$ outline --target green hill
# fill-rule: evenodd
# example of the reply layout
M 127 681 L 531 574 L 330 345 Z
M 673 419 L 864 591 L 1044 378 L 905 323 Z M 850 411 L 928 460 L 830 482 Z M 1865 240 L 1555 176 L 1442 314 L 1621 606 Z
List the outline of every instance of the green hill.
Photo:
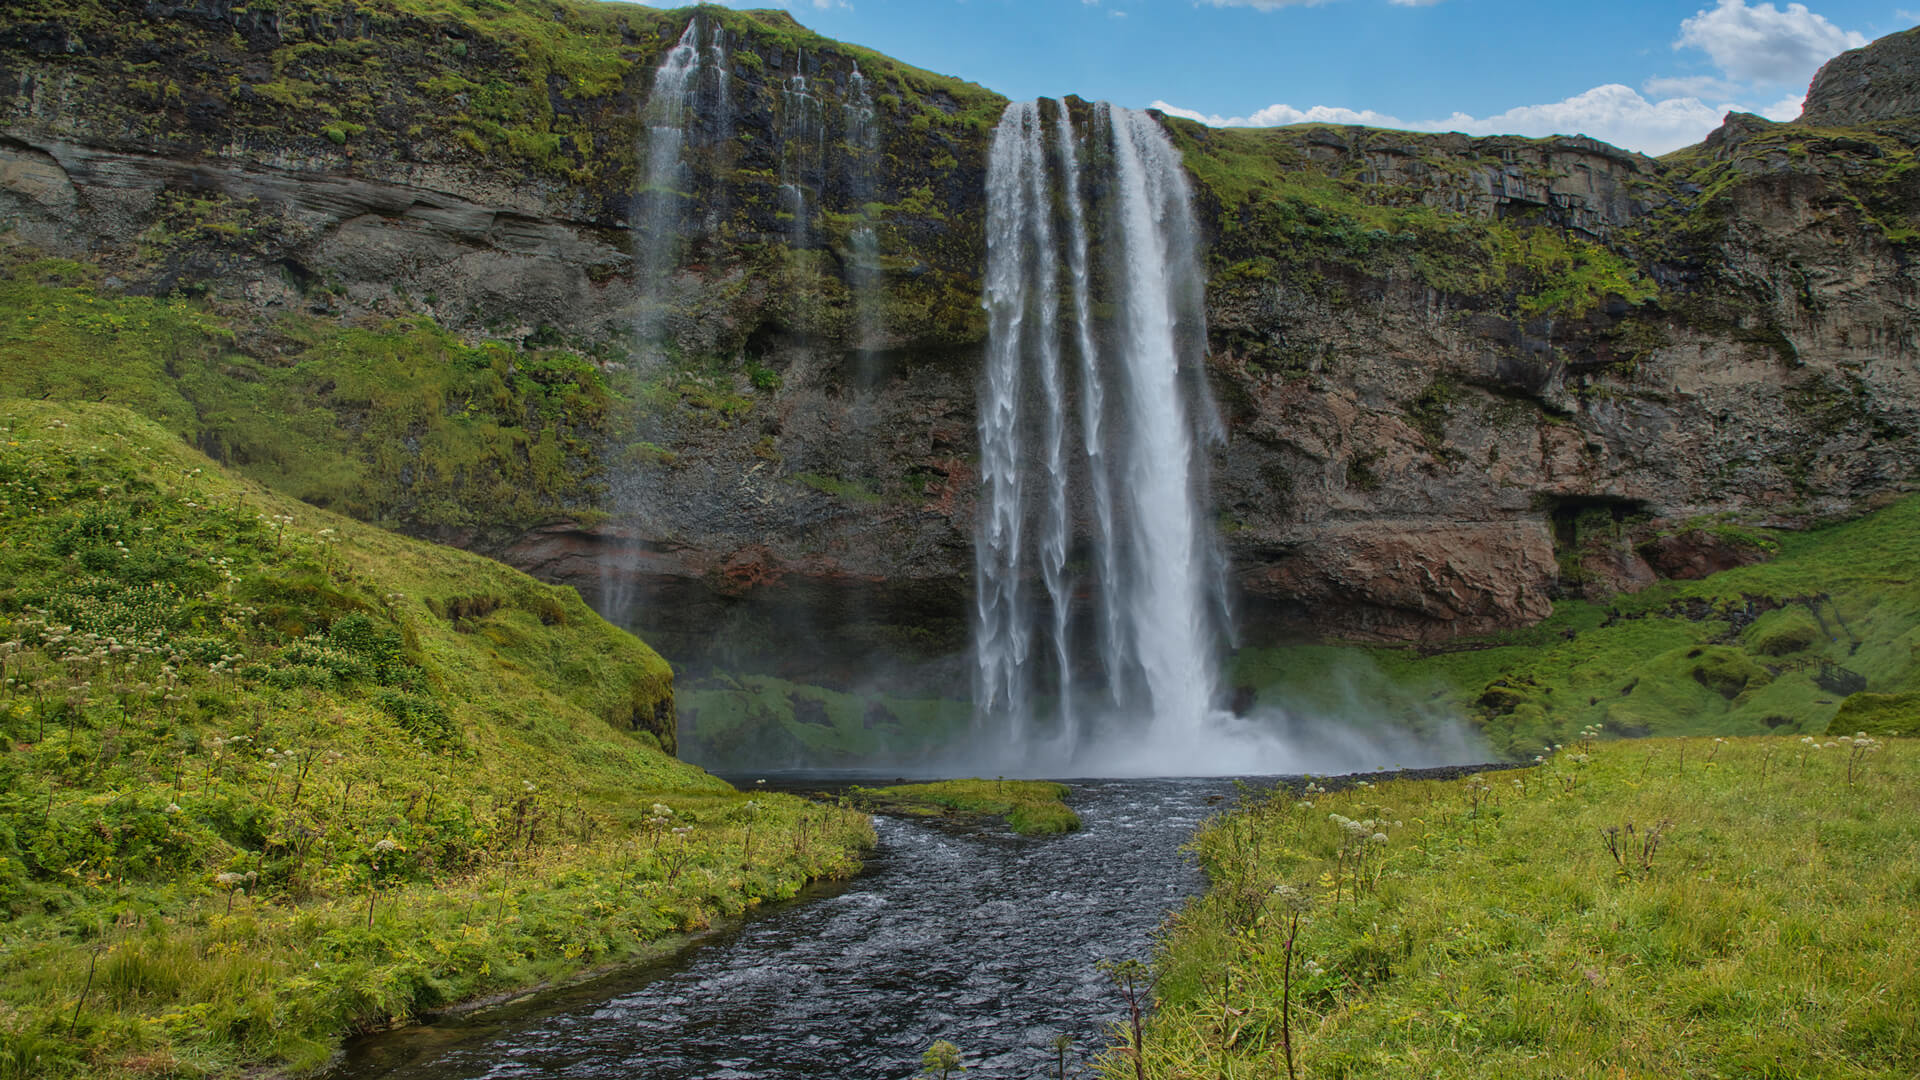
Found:
M 304 1070 L 323 1062 L 342 1033 L 387 1025 L 443 1004 L 641 955 L 661 937 L 796 891 L 807 878 L 848 872 L 870 831 L 863 818 L 781 796 L 749 797 L 674 757 L 671 670 L 651 649 L 596 617 L 570 589 L 549 587 L 475 555 L 397 537 L 237 481 L 161 428 L 118 407 L 0 400 L 0 913 L 0 1076 L 230 1075 L 258 1063 Z

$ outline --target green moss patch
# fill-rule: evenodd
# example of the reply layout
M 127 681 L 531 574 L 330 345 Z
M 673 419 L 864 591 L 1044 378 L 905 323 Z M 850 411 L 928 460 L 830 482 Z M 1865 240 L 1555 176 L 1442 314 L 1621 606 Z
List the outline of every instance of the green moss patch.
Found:
M 49 259 L 15 268 L 0 280 L 0 395 L 118 403 L 149 417 L 246 476 L 304 501 L 382 525 L 424 532 L 471 528 L 505 535 L 558 514 L 588 512 L 601 495 L 600 432 L 619 405 L 593 361 L 566 349 L 522 349 L 496 341 L 468 344 L 424 317 L 358 328 L 292 315 L 250 330 L 276 343 L 272 349 L 240 349 L 234 324 L 198 301 L 110 295 L 87 285 L 95 270 Z
M 874 788 L 856 787 L 850 793 L 859 804 L 876 810 L 914 814 L 957 814 L 965 816 L 1005 818 L 1012 831 L 1024 835 L 1058 834 L 1079 830 L 1080 820 L 1064 801 L 1070 790 L 1063 784 L 1039 781 L 965 779 Z

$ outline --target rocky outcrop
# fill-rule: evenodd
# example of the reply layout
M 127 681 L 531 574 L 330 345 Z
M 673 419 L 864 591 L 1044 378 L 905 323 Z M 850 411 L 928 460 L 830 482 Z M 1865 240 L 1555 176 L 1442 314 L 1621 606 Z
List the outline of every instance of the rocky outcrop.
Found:
M 1862 48 L 1851 50 L 1827 62 L 1813 78 L 1803 108 L 1801 123 L 1824 126 L 1858 126 L 1886 122 L 1911 122 L 1920 115 L 1920 27 L 1884 37 Z
M 15 242 L 98 262 L 132 292 L 190 287 L 264 319 L 288 310 L 345 319 L 424 314 L 467 333 L 593 346 L 607 380 L 637 406 L 604 435 L 605 517 L 552 522 L 523 536 L 450 535 L 584 590 L 681 657 L 708 651 L 725 625 L 727 646 L 789 655 L 799 625 L 813 666 L 850 671 L 877 652 L 937 656 L 964 642 L 970 584 L 984 157 L 999 97 L 808 35 L 784 15 L 700 8 L 726 41 L 728 110 L 695 112 L 685 139 L 695 224 L 670 282 L 669 366 L 628 364 L 638 287 L 634 255 L 640 114 L 653 68 L 689 16 L 621 5 L 558 5 L 537 29 L 498 12 L 428 17 L 322 0 L 258 11 L 214 2 L 58 10 L 42 0 L 33 17 L 0 31 L 0 215 Z M 1920 315 L 1911 264 L 1920 218 L 1915 143 L 1891 121 L 1914 113 L 1904 34 L 1834 60 L 1816 81 L 1800 124 L 1736 115 L 1701 146 L 1657 161 L 1582 138 L 1475 138 L 1328 127 L 1224 132 L 1167 120 L 1192 172 L 1209 255 L 1210 375 L 1223 420 L 1213 491 L 1248 626 L 1426 643 L 1536 621 L 1563 591 L 1601 598 L 1719 557 L 1646 545 L 1708 513 L 1787 527 L 1854 513 L 1880 494 L 1911 488 L 1920 465 L 1920 376 L 1912 330 Z M 848 143 L 858 62 L 880 135 L 870 154 Z M 862 223 L 878 236 L 874 266 L 852 241 Z

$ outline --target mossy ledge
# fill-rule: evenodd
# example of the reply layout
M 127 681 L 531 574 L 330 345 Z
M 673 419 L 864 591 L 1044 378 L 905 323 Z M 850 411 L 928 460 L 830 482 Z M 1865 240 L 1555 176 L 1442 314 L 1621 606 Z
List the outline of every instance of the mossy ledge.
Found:
M 571 589 L 547 586 L 475 555 L 401 538 L 293 501 L 228 475 L 163 429 L 118 407 L 0 399 L 0 949 L 0 1075 L 50 1077 L 228 1076 L 308 1072 L 326 1061 L 343 1035 L 409 1021 L 446 1005 L 648 955 L 674 935 L 796 892 L 807 879 L 851 873 L 872 832 L 865 816 L 777 794 L 746 795 L 673 757 L 672 671 L 651 649 L 596 617 Z
M 849 793 L 858 805 L 879 811 L 923 816 L 948 815 L 981 818 L 1003 818 L 1014 832 L 1024 835 L 1058 834 L 1079 830 L 1081 821 L 1065 802 L 1069 787 L 1055 782 L 975 778 L 890 786 L 878 788 L 854 787 Z

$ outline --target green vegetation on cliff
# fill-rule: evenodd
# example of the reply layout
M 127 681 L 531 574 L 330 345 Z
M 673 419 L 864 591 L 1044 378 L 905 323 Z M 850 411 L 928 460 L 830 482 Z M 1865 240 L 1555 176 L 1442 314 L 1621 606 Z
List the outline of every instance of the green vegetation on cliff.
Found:
M 650 649 L 596 617 L 571 590 L 546 586 L 474 555 L 396 537 L 235 480 L 161 428 L 114 406 L 0 399 L 0 1072 L 3 1076 L 233 1075 L 258 1064 L 304 1070 L 323 1062 L 341 1035 L 410 1019 L 441 1005 L 643 955 L 664 937 L 793 893 L 809 878 L 846 873 L 870 833 L 863 818 L 780 795 L 748 797 L 673 757 L 672 672 Z
M 1445 178 L 1463 179 L 1476 168 L 1498 175 L 1504 171 L 1496 148 L 1475 148 L 1456 137 L 1297 125 L 1280 129 L 1217 129 L 1170 118 L 1167 126 L 1198 185 L 1201 205 L 1218 224 L 1211 255 L 1216 290 L 1250 281 L 1280 283 L 1307 294 L 1354 302 L 1349 292 L 1359 281 L 1410 277 L 1445 295 L 1473 300 L 1476 306 L 1516 319 L 1583 317 L 1615 297 L 1635 305 L 1654 299 L 1660 291 L 1630 257 L 1539 215 L 1478 216 L 1426 201 L 1446 202 Z M 1412 159 L 1399 183 L 1387 183 L 1362 163 L 1368 145 L 1395 161 Z M 1340 150 L 1330 161 L 1313 153 L 1317 143 Z M 1547 145 L 1553 140 L 1507 139 L 1499 142 Z M 1457 198 L 1474 189 L 1462 182 Z
M 1237 684 L 1258 688 L 1260 701 L 1320 715 L 1352 717 L 1356 711 L 1419 723 L 1428 712 L 1456 710 L 1480 723 L 1495 751 L 1524 760 L 1594 724 L 1612 736 L 1806 734 L 1863 729 L 1886 734 L 1906 732 L 1912 721 L 1899 704 L 1920 699 L 1920 588 L 1911 571 L 1920 561 L 1920 498 L 1909 498 L 1867 517 L 1803 533 L 1778 532 L 1761 538 L 1779 549 L 1773 560 L 1691 581 L 1670 581 L 1603 603 L 1563 599 L 1546 623 L 1492 638 L 1454 643 L 1444 651 L 1318 646 L 1244 650 L 1232 675 Z
M 0 396 L 112 402 L 138 411 L 242 473 L 287 495 L 376 524 L 427 532 L 463 530 L 509 534 L 558 513 L 587 513 L 600 496 L 599 434 L 621 405 L 592 361 L 566 349 L 514 347 L 495 340 L 469 345 L 422 316 L 355 328 L 324 319 L 290 314 L 258 324 L 200 300 L 115 295 L 95 287 L 98 269 L 62 260 L 41 260 L 12 267 L 0 278 Z
M 854 787 L 850 793 L 858 804 L 871 809 L 918 815 L 950 814 L 963 816 L 1004 818 L 1014 832 L 1024 835 L 1044 835 L 1071 832 L 1080 828 L 1080 820 L 1065 802 L 1069 789 L 1063 784 L 1045 781 L 1001 780 L 968 779 L 897 785 L 877 788 Z
M 1208 824 L 1195 841 L 1210 891 L 1175 917 L 1156 965 L 1158 1006 L 1144 1033 L 1147 1076 L 1671 1077 L 1675 1076 L 1908 1077 L 1920 1072 L 1920 942 L 1910 930 L 1920 919 L 1920 747 L 1903 740 L 1773 738 L 1573 744 L 1538 768 L 1443 781 L 1394 781 L 1331 792 L 1278 790 Z M 1102 1072 L 1115 1080 L 1136 1076 L 1133 1062 L 1113 1053 Z

